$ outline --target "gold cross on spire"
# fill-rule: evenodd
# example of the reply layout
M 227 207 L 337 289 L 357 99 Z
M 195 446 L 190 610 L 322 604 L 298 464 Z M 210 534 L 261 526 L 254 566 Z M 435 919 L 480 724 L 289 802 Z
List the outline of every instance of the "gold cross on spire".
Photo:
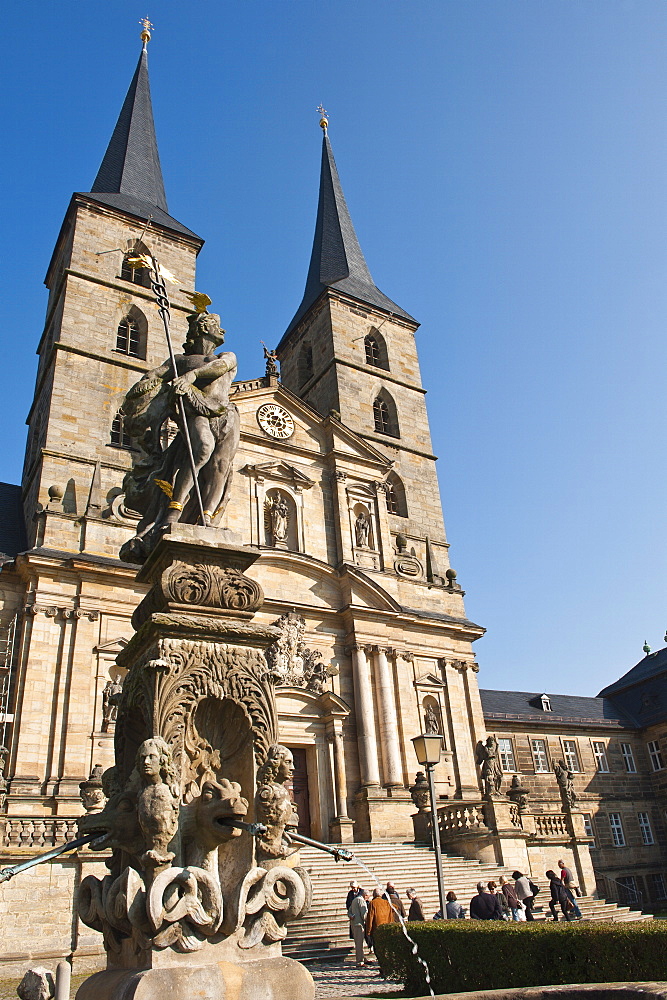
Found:
M 141 35 L 141 38 L 145 46 L 151 38 L 151 32 L 154 28 L 154 26 L 147 17 L 145 17 L 139 21 L 143 28 Z
M 321 104 L 317 109 L 317 110 L 321 117 L 320 120 L 320 126 L 326 134 L 328 127 L 328 113 Z

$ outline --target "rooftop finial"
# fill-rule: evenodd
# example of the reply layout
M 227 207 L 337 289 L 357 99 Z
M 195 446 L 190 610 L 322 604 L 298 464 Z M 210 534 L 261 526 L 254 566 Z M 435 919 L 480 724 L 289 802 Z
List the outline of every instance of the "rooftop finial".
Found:
M 151 30 L 155 27 L 146 16 L 138 22 L 142 25 L 141 37 L 143 44 L 144 48 L 146 48 L 148 42 L 151 38 Z
M 326 136 L 328 127 L 328 113 L 321 104 L 317 109 L 317 110 L 321 117 L 320 120 L 320 126 L 323 130 Z

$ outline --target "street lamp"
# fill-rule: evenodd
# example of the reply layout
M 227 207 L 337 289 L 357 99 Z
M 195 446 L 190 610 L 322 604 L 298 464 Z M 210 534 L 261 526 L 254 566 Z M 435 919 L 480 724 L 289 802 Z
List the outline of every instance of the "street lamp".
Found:
M 436 868 L 440 906 L 440 911 L 443 919 L 446 918 L 446 908 L 441 851 L 433 772 L 441 757 L 443 738 L 441 734 L 422 734 L 412 739 L 418 763 L 425 767 L 428 781 L 431 810 L 431 830 L 436 863 Z

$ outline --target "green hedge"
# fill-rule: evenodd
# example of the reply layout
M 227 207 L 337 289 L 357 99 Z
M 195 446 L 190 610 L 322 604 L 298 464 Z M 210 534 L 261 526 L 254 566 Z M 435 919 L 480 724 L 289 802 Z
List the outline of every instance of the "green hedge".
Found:
M 667 930 L 662 922 L 595 923 L 535 922 L 509 923 L 492 921 L 452 920 L 408 924 L 408 929 L 418 946 L 419 954 L 429 965 L 433 987 L 436 993 L 464 992 L 474 990 L 564 984 L 667 980 Z M 374 937 L 377 958 L 384 974 L 402 980 L 408 995 L 421 996 L 427 993 L 423 968 L 411 953 L 411 947 L 397 924 L 379 926 Z

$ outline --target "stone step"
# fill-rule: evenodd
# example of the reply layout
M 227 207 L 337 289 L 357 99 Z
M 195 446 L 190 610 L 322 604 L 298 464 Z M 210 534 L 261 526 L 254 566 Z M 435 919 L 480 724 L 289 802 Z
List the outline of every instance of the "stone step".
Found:
M 288 936 L 283 946 L 284 952 L 306 962 L 349 955 L 352 947 L 344 904 L 350 881 L 355 878 L 369 889 L 375 887 L 371 877 L 355 863 L 338 862 L 331 856 L 310 848 L 302 848 L 300 863 L 310 873 L 313 885 L 313 902 L 309 914 L 289 925 Z M 375 875 L 383 887 L 388 879 L 394 882 L 405 906 L 405 890 L 409 885 L 416 888 L 424 905 L 425 913 L 429 916 L 439 908 L 434 853 L 428 846 L 402 843 L 382 844 L 357 844 L 349 847 Z M 510 876 L 512 872 L 495 865 L 449 855 L 443 855 L 443 872 L 446 888 L 454 891 L 464 906 L 468 907 L 478 881 L 499 880 L 501 875 Z M 609 920 L 621 922 L 652 919 L 649 914 L 590 897 L 580 897 L 577 901 L 585 920 L 595 922 Z M 543 880 L 534 911 L 536 920 L 551 920 L 548 904 L 549 895 Z

